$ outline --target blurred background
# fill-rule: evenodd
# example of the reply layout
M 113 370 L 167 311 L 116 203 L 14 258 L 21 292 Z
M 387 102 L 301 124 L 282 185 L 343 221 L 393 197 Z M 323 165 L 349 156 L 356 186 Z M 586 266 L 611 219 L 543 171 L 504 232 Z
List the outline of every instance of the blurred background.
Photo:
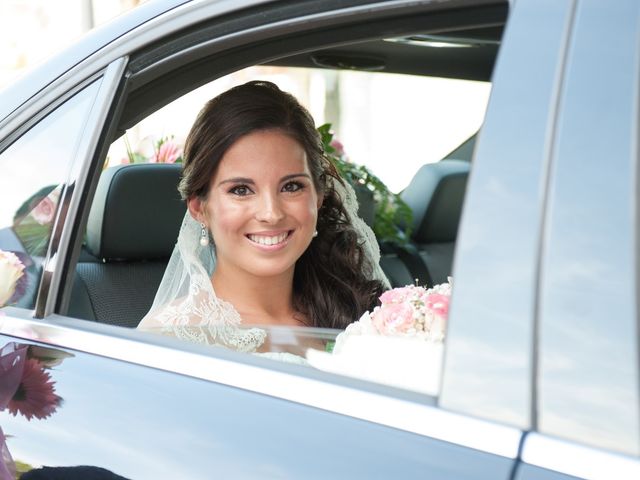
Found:
M 178 99 L 140 122 L 112 145 L 107 158 L 107 166 L 136 161 L 155 161 L 161 143 L 170 141 L 179 150 L 199 110 L 207 100 L 233 86 L 254 79 L 270 80 L 296 96 L 310 110 L 318 125 L 331 123 L 337 139 L 343 144 L 346 155 L 354 163 L 365 164 L 396 193 L 404 188 L 421 165 L 440 160 L 478 131 L 482 122 L 490 92 L 490 83 L 390 74 L 256 66 L 220 78 Z M 83 34 L 146 2 L 146 0 L 0 0 L 0 88 L 19 79 L 22 73 L 71 43 L 81 41 Z
M 144 0 L 0 0 L 0 88 L 15 80 L 27 69 L 80 38 L 84 33 L 145 2 Z

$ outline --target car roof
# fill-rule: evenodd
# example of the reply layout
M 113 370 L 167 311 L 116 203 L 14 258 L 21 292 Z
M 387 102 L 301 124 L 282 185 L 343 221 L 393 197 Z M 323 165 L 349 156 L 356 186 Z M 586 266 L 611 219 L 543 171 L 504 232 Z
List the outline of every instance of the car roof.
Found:
M 74 44 L 52 56 L 27 72 L 5 88 L 0 91 L 0 121 L 17 109 L 23 103 L 36 94 L 54 80 L 87 58 L 118 38 L 130 31 L 156 17 L 190 1 L 191 0 L 153 0 L 143 4 L 136 8 L 89 32 L 77 40 Z
M 321 68 L 351 68 L 349 62 L 356 62 L 356 69 L 367 70 L 366 65 L 361 69 L 357 62 L 374 60 L 380 55 L 393 61 L 385 64 L 384 70 L 389 72 L 462 78 L 488 81 L 490 76 L 503 26 L 490 23 L 480 27 L 454 32 L 447 32 L 444 41 L 463 42 L 471 39 L 476 53 L 466 52 L 464 48 L 457 52 L 460 62 L 451 62 L 450 54 L 444 55 L 436 49 L 426 49 L 414 46 L 438 39 L 438 35 L 422 38 L 413 37 L 408 39 L 412 45 L 386 42 L 382 40 L 353 44 L 346 48 L 322 49 L 314 54 L 302 54 L 276 60 L 272 64 L 284 66 L 299 66 Z M 222 0 L 212 0 L 208 2 L 193 2 L 189 0 L 150 0 L 88 33 L 71 45 L 30 70 L 0 92 L 0 122 L 48 85 L 122 36 L 142 25 L 178 7 L 191 3 L 199 3 L 224 4 Z M 227 3 L 239 9 L 257 3 L 276 3 L 278 0 L 247 0 Z

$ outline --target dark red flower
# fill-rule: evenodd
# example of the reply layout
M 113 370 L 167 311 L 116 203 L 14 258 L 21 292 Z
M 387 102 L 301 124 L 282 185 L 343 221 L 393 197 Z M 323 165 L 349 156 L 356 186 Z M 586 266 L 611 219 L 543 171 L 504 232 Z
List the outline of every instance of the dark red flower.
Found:
M 42 364 L 34 359 L 30 358 L 25 361 L 22 378 L 19 386 L 13 397 L 8 404 L 8 411 L 15 416 L 19 413 L 23 415 L 29 420 L 34 417 L 40 419 L 46 418 L 55 412 L 60 402 L 60 397 L 56 396 L 54 386 L 55 382 L 51 380 L 50 374 L 45 371 Z

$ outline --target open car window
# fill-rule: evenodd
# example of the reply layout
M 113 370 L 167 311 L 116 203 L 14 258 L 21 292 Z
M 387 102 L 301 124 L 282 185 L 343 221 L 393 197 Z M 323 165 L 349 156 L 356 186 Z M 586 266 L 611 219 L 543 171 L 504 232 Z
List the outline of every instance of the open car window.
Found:
M 476 133 L 481 129 L 491 89 L 490 80 L 506 11 L 494 8 L 488 16 L 493 19 L 469 37 L 459 33 L 451 37 L 426 35 L 388 36 L 302 54 L 298 53 L 243 67 L 220 77 L 212 74 L 218 60 L 214 55 L 208 68 L 179 69 L 173 90 L 168 76 L 149 80 L 158 53 L 153 46 L 131 59 L 131 68 L 148 84 L 130 93 L 121 106 L 118 127 L 112 129 L 112 141 L 104 148 L 103 167 L 87 222 L 87 228 L 74 278 L 67 314 L 72 317 L 135 329 L 151 307 L 187 209 L 177 190 L 187 133 L 205 102 L 234 86 L 253 80 L 267 80 L 293 95 L 311 112 L 317 126 L 328 132 L 333 159 L 344 165 L 358 197 L 360 217 L 375 231 L 381 267 L 392 288 L 406 288 L 403 307 L 412 307 L 399 330 L 391 324 L 398 319 L 384 310 L 385 299 L 380 302 L 381 313 L 368 320 L 353 318 L 354 326 L 347 331 L 310 328 L 267 328 L 265 342 L 256 354 L 437 396 L 440 383 L 455 244 Z M 210 332 L 191 327 L 171 330 L 160 328 L 155 332 L 188 341 L 216 343 Z M 396 364 L 384 365 L 385 356 L 411 366 L 400 376 Z M 380 66 L 372 48 L 388 58 Z M 363 358 L 379 359 L 373 364 L 363 368 Z M 394 353 L 380 356 L 381 348 Z M 413 325 L 413 312 L 421 321 Z M 466 61 L 476 55 L 476 63 Z
M 490 82 L 413 75 L 297 67 L 255 66 L 227 75 L 193 91 L 159 110 L 129 129 L 111 145 L 106 161 L 107 168 L 123 164 L 152 162 L 181 163 L 184 141 L 195 118 L 206 102 L 228 89 L 251 80 L 266 80 L 277 84 L 282 90 L 292 93 L 312 114 L 318 126 L 329 123 L 336 139 L 343 146 L 346 157 L 353 163 L 366 166 L 375 174 L 395 193 L 402 191 L 423 164 L 436 162 L 446 157 L 470 161 L 470 152 L 457 149 L 479 130 L 485 113 L 491 86 Z

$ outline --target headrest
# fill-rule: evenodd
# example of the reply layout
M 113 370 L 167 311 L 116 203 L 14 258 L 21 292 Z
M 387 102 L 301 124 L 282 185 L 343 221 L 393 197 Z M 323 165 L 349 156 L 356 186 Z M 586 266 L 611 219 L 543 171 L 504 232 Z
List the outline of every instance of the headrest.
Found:
M 186 209 L 185 202 L 181 200 L 177 188 L 182 167 L 178 164 L 168 164 L 150 163 L 144 164 L 121 165 L 109 168 L 102 172 L 88 220 L 87 229 L 87 246 L 90 253 L 100 258 L 110 260 L 141 260 L 163 258 L 171 256 Z
M 413 221 L 412 238 L 418 244 L 452 242 L 456 239 L 470 165 L 468 161 L 448 159 L 434 163 L 426 164 L 421 167 L 405 190 L 401 194 L 402 199 L 406 202 L 413 212 Z
M 375 216 L 375 203 L 373 193 L 367 187 L 355 184 L 354 189 L 358 205 L 358 215 L 369 227 L 373 228 Z

